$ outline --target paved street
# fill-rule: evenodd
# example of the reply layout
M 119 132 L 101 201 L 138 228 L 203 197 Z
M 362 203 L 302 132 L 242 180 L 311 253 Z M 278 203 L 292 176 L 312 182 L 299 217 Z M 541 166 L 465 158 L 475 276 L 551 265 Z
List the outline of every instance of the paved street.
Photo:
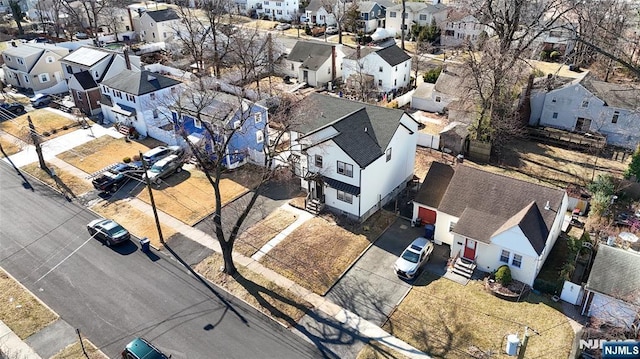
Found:
M 0 165 L 0 199 L 3 204 L 0 210 L 0 265 L 15 277 L 59 314 L 63 320 L 77 328 L 110 357 L 117 357 L 123 346 L 135 336 L 146 337 L 177 358 L 203 358 L 215 353 L 215 357 L 236 358 L 297 358 L 322 356 L 312 345 L 219 289 L 196 279 L 179 263 L 161 256 L 143 254 L 134 242 L 110 249 L 88 236 L 85 226 L 95 215 L 31 179 L 20 175 L 3 161 Z

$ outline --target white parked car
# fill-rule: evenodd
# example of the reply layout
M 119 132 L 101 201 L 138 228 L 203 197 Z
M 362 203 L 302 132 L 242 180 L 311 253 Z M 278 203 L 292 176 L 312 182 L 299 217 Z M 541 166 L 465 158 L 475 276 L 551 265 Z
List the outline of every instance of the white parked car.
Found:
M 326 34 L 329 35 L 337 34 L 338 32 L 338 28 L 335 26 L 328 26 L 325 31 Z
M 407 247 L 396 261 L 394 265 L 394 270 L 399 277 L 410 280 L 415 278 L 422 266 L 428 261 L 429 257 L 433 250 L 434 246 L 432 241 L 424 237 L 418 237 Z
M 291 25 L 287 23 L 280 23 L 276 26 L 276 30 L 282 30 L 280 31 L 286 30 L 291 28 Z

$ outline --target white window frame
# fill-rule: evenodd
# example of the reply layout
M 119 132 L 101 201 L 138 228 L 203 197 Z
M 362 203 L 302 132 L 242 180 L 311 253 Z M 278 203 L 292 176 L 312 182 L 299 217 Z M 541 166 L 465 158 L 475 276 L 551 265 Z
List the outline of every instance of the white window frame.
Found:
M 261 131 L 256 131 L 256 143 L 263 143 L 264 141 L 264 133 Z
M 337 190 L 337 200 L 347 203 L 352 204 L 353 202 L 353 195 L 349 193 L 342 191 Z
M 202 128 L 202 121 L 198 119 L 195 119 L 194 117 L 194 127 L 200 129 Z
M 256 124 L 262 122 L 262 113 L 260 112 L 258 112 L 254 114 L 254 120 Z
M 521 268 L 523 256 L 518 254 L 515 254 L 514 252 L 513 257 L 511 263 L 513 267 Z M 516 258 L 519 257 L 519 259 Z
M 237 129 L 241 128 L 241 122 L 240 120 L 236 120 L 233 124 L 233 126 L 236 130 Z
M 509 251 L 502 249 L 501 251 L 499 260 L 500 262 L 508 264 L 511 254 Z
M 391 160 L 392 156 L 392 148 L 388 148 L 386 151 L 386 162 L 389 162 Z
M 53 56 L 47 56 L 45 61 L 47 62 L 45 63 L 53 63 L 55 60 Z
M 353 165 L 341 161 L 337 161 L 337 173 L 344 175 L 348 177 L 353 177 Z
M 48 73 L 42 73 L 38 75 L 38 78 L 41 83 L 45 83 L 50 81 L 51 80 Z
M 589 106 L 589 101 L 587 100 L 583 100 L 581 106 L 583 108 L 588 108 Z
M 315 167 L 322 168 L 323 166 L 323 157 L 320 155 L 314 155 L 314 163 Z

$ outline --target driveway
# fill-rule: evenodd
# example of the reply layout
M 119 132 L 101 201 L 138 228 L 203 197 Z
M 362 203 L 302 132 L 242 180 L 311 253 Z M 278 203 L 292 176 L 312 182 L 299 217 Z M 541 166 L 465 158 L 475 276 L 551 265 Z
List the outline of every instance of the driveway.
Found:
M 337 304 L 353 312 L 377 325 L 382 325 L 387 317 L 411 288 L 411 284 L 398 278 L 393 269 L 393 264 L 402 252 L 412 240 L 419 236 L 423 235 L 423 228 L 413 228 L 406 219 L 398 218 L 381 236 L 358 260 L 354 265 L 326 295 Z

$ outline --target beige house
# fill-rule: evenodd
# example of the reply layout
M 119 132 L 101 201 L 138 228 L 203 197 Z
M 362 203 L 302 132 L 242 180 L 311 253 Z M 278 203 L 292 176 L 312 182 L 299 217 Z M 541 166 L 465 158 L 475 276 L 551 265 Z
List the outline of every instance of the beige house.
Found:
M 144 12 L 140 17 L 140 28 L 136 29 L 141 39 L 142 40 L 149 43 L 162 42 L 166 42 L 171 40 L 175 36 L 176 32 L 180 25 L 180 18 L 176 12 L 172 9 L 163 9 L 165 10 L 149 11 Z
M 14 87 L 32 90 L 35 93 L 59 93 L 67 91 L 67 87 L 61 67 L 60 59 L 69 53 L 68 49 L 49 44 L 25 44 L 16 42 L 12 42 L 10 46 L 2 53 L 4 64 L 2 67 L 5 74 L 5 82 Z

